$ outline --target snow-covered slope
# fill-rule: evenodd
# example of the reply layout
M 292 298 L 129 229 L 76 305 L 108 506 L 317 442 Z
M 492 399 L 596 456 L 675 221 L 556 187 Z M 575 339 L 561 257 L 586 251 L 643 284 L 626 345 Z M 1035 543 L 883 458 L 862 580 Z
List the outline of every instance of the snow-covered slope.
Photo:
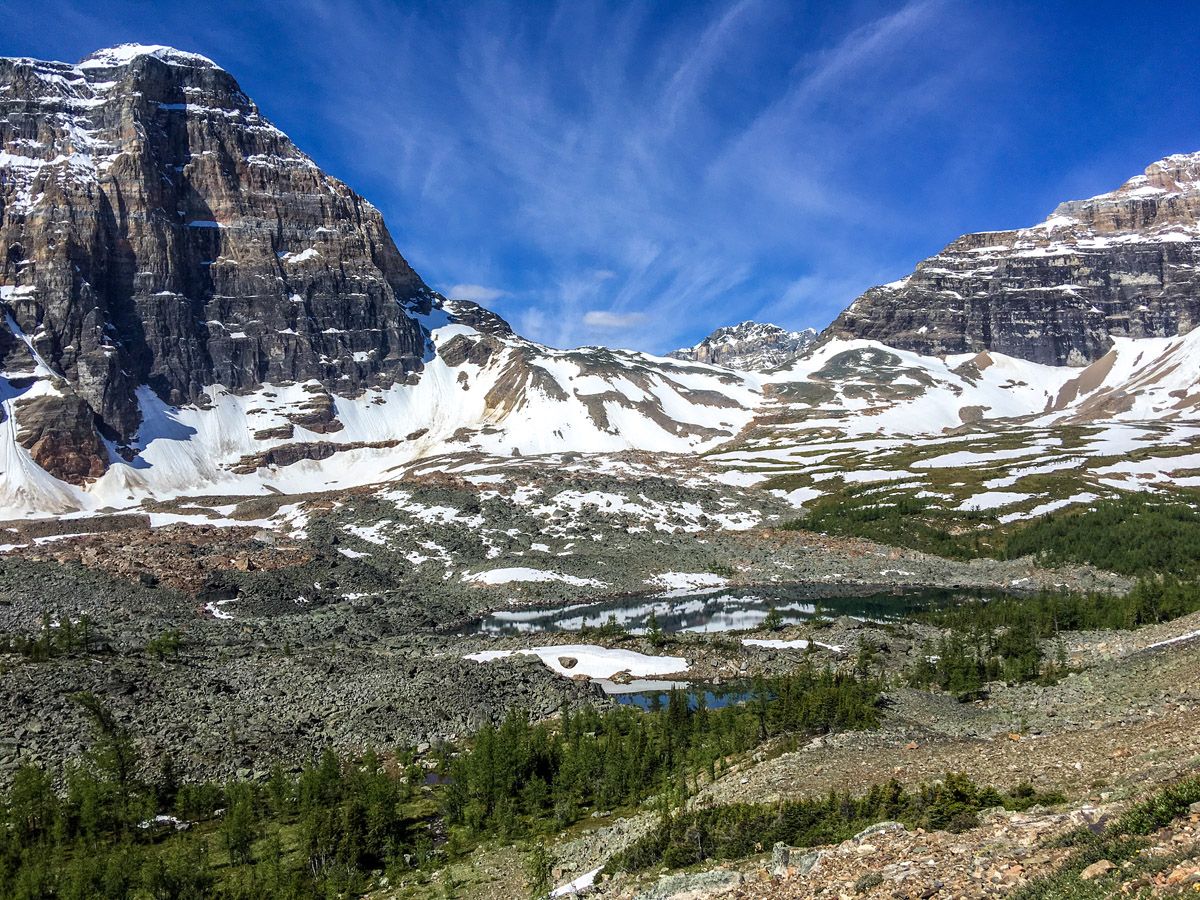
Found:
M 833 494 L 851 502 L 889 506 L 905 499 L 948 514 L 985 513 L 1001 524 L 1030 519 L 1121 491 L 1174 491 L 1200 488 L 1200 332 L 1174 338 L 1116 339 L 1110 352 L 1086 368 L 1050 366 L 993 353 L 934 358 L 864 340 L 830 341 L 783 371 L 773 372 L 754 420 L 735 441 L 705 456 L 709 466 L 725 467 L 721 479 L 735 485 L 765 487 L 800 508 Z
M 868 341 L 833 341 L 787 368 L 762 376 L 605 348 L 553 350 L 487 325 L 471 326 L 460 319 L 478 320 L 477 311 L 449 301 L 425 319 L 436 352 L 413 383 L 369 390 L 355 398 L 330 397 L 316 381 L 270 386 L 243 395 L 212 385 L 205 405 L 167 406 L 147 387 L 138 392 L 144 421 L 131 459 L 116 454 L 106 474 L 79 487 L 57 480 L 35 465 L 13 436 L 20 425 L 12 410 L 13 388 L 5 395 L 6 431 L 1 450 L 0 515 L 59 514 L 134 507 L 146 499 L 201 494 L 309 493 L 389 481 L 415 461 L 474 452 L 486 457 L 563 453 L 607 454 L 633 449 L 686 455 L 739 440 L 737 447 L 795 447 L 803 453 L 819 434 L 860 440 L 868 437 L 929 436 L 1018 425 L 1039 427 L 1115 421 L 1200 422 L 1200 331 L 1175 339 L 1119 340 L 1107 356 L 1085 369 L 1046 366 L 993 353 L 931 358 Z M 55 377 L 35 361 L 39 373 L 20 393 L 26 397 L 55 392 Z M 331 402 L 333 409 L 312 428 L 294 424 L 315 403 Z
M 34 359 L 35 376 L 4 381 L 5 436 L 1 458 L 0 517 L 126 508 L 147 499 L 199 494 L 304 493 L 388 481 L 407 463 L 438 454 L 470 451 L 505 456 L 561 452 L 608 453 L 633 449 L 677 453 L 696 452 L 730 439 L 749 421 L 758 398 L 758 384 L 750 377 L 727 370 L 604 348 L 556 351 L 515 336 L 494 317 L 468 305 L 447 302 L 421 319 L 433 349 L 423 370 L 408 383 L 370 389 L 354 397 L 333 396 L 317 381 L 270 385 L 242 394 L 216 384 L 208 387 L 205 402 L 171 407 L 146 386 L 138 391 L 142 423 L 127 460 L 114 450 L 106 473 L 79 486 L 57 480 L 36 465 L 15 437 L 22 424 L 13 399 L 56 394 L 56 376 Z
M 846 433 L 935 434 L 996 420 L 1074 423 L 1108 420 L 1133 421 L 1170 421 L 1200 419 L 1200 332 L 1200 328 L 1177 338 L 1115 339 L 1111 351 L 1085 368 L 1046 365 L 990 352 L 933 357 L 897 349 L 869 340 L 831 340 L 783 369 L 764 375 L 766 397 L 758 420 L 837 429 Z

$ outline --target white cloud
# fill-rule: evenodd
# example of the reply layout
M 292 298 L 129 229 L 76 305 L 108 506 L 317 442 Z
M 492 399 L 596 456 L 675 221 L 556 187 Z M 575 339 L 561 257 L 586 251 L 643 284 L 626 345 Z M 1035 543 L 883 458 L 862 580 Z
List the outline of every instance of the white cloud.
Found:
M 637 312 L 629 313 L 617 313 L 601 310 L 592 310 L 585 313 L 583 320 L 585 326 L 592 328 L 607 330 L 616 330 L 628 328 L 645 322 L 647 318 L 645 314 Z
M 459 299 L 484 304 L 492 302 L 506 295 L 506 291 L 496 288 L 475 284 L 456 284 L 444 291 L 445 295 L 452 299 Z
M 518 334 L 536 341 L 545 341 L 548 330 L 547 317 L 541 309 L 532 306 L 520 311 L 516 324 Z

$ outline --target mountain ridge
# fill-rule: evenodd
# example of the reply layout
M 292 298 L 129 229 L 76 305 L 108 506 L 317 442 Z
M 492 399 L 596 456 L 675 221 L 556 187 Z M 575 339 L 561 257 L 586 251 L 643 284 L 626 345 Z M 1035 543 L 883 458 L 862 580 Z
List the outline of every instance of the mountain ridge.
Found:
M 1200 323 L 1200 152 L 1172 155 L 1155 162 L 1115 190 L 1088 199 L 1062 202 L 1043 222 L 1024 229 L 966 234 L 919 264 L 908 277 L 868 290 L 842 312 L 820 338 L 870 338 L 895 347 L 934 356 L 988 350 L 1052 365 L 1084 365 L 1104 356 L 1115 337 L 1166 337 L 1187 332 Z

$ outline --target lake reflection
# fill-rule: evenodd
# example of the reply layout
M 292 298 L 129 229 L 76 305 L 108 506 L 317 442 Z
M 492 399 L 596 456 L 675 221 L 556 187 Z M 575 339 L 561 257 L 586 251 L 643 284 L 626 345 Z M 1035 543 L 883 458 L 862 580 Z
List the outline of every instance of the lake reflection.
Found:
M 830 585 L 798 584 L 633 596 L 598 602 L 548 608 L 526 608 L 496 611 L 465 626 L 463 633 L 509 635 L 560 631 L 577 632 L 586 627 L 598 627 L 613 621 L 628 633 L 645 633 L 651 613 L 664 633 L 717 632 L 758 628 L 773 607 L 786 624 L 798 624 L 818 616 L 828 618 L 847 616 L 876 621 L 896 620 L 919 610 L 947 604 L 967 595 L 963 592 L 937 589 L 868 592 L 856 596 Z
M 610 690 L 607 684 L 603 686 L 605 693 L 618 703 L 652 711 L 666 708 L 669 704 L 672 691 L 679 691 L 687 700 L 689 708 L 698 709 L 702 697 L 707 709 L 716 709 L 750 700 L 754 693 L 744 684 L 717 686 L 700 683 L 638 680 L 617 690 Z

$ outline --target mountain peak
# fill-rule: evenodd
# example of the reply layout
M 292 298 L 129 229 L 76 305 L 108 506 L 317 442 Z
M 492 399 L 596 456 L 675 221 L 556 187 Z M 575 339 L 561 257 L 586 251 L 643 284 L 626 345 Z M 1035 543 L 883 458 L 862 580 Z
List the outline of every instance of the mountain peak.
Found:
M 0 62 L 0 93 L 10 101 L 0 114 L 0 273 L 0 370 L 25 377 L 20 389 L 1 379 L 5 423 L 32 461 L 61 480 L 80 482 L 98 476 L 114 462 L 106 440 L 129 456 L 145 445 L 154 430 L 145 413 L 149 399 L 177 406 L 207 403 L 219 388 L 249 393 L 265 384 L 311 383 L 347 396 L 404 383 L 422 367 L 427 337 L 408 311 L 430 307 L 429 291 L 397 250 L 379 212 L 343 184 L 322 172 L 244 96 L 233 77 L 204 57 L 163 46 L 127 44 L 94 53 L 77 66 L 23 59 Z M 323 434 L 331 422 L 312 420 L 302 427 Z M 55 379 L 30 383 L 45 370 Z
M 214 62 L 205 56 L 164 45 L 146 45 L 135 43 L 123 43 L 116 46 L 99 50 L 89 55 L 78 64 L 78 68 L 118 68 L 129 64 L 139 58 L 149 56 L 167 64 L 195 68 L 221 68 Z
M 702 362 L 747 371 L 761 371 L 777 367 L 790 361 L 804 351 L 816 338 L 816 330 L 789 331 L 775 324 L 747 321 L 719 328 L 694 346 L 677 350 L 668 355 L 674 358 Z
M 1127 232 L 1141 230 L 1177 229 L 1181 226 L 1193 229 L 1200 214 L 1200 152 L 1170 155 L 1152 163 L 1141 174 L 1129 179 L 1116 189 L 1084 200 L 1071 200 L 1060 204 L 1046 221 L 1035 227 L 1050 230 L 1066 228 L 1088 228 L 1104 232 Z
M 865 292 L 833 322 L 823 337 L 874 339 L 895 347 L 929 355 L 972 353 L 987 350 L 1050 365 L 1083 365 L 1105 356 L 1116 338 L 1167 337 L 1187 332 L 1200 321 L 1200 154 L 1174 154 L 1156 161 L 1109 193 L 1061 203 L 1043 223 L 1022 229 L 965 235 L 919 264 L 909 277 Z

